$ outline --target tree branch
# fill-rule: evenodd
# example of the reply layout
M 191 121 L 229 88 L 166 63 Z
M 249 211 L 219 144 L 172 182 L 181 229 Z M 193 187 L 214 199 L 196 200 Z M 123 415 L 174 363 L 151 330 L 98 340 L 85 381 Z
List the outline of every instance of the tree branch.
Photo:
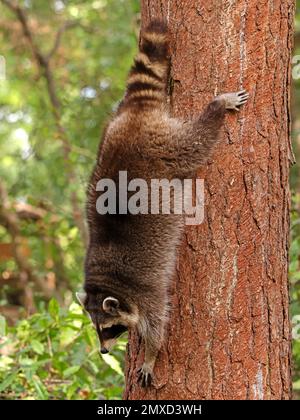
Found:
M 8 195 L 4 184 L 0 180 L 0 222 L 7 230 L 11 236 L 12 244 L 12 249 L 15 261 L 19 269 L 20 273 L 21 285 L 24 291 L 27 310 L 30 312 L 34 311 L 34 302 L 31 288 L 28 286 L 31 281 L 43 294 L 48 300 L 53 296 L 53 291 L 49 289 L 43 280 L 35 274 L 32 268 L 25 257 L 22 252 L 22 236 L 20 232 L 19 225 L 20 222 L 17 215 L 12 211 L 12 207 L 9 201 Z

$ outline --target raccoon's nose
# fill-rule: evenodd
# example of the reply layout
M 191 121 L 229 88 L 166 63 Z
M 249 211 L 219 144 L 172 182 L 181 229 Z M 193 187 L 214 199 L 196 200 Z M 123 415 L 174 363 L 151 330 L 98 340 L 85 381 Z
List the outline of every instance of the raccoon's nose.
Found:
M 104 348 L 100 348 L 102 349 L 100 350 L 102 354 L 106 354 L 110 351 L 109 350 L 103 347 Z

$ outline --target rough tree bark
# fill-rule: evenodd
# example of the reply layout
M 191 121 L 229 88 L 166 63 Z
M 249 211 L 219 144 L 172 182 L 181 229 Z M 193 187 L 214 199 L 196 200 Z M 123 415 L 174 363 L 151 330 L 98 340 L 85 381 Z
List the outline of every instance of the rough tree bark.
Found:
M 141 363 L 143 350 L 137 337 L 132 334 L 128 348 L 125 399 L 289 399 L 291 395 L 289 298 L 288 293 L 289 165 L 293 158 L 290 142 L 290 62 L 293 30 L 294 0 L 239 0 L 221 1 L 187 0 L 143 0 L 142 5 L 142 24 L 146 24 L 150 18 L 159 16 L 168 20 L 172 39 L 172 83 L 171 102 L 174 115 L 190 118 L 196 117 L 214 94 L 246 88 L 252 96 L 240 114 L 227 116 L 221 142 L 216 149 L 213 158 L 198 176 L 205 179 L 205 219 L 202 225 L 186 229 L 180 255 L 172 300 L 173 308 L 165 346 L 156 365 L 155 387 L 145 390 L 137 385 L 136 372 Z

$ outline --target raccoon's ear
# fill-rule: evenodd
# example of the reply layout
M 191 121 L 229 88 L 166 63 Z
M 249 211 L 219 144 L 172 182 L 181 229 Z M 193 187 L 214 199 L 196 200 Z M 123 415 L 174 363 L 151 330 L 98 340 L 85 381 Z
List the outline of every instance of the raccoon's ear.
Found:
M 81 305 L 82 306 L 84 306 L 87 296 L 86 292 L 76 292 L 76 297 L 78 301 Z
M 119 307 L 119 300 L 113 297 L 109 296 L 103 300 L 103 305 L 102 303 L 103 309 L 104 311 L 108 313 L 112 313 L 116 312 Z

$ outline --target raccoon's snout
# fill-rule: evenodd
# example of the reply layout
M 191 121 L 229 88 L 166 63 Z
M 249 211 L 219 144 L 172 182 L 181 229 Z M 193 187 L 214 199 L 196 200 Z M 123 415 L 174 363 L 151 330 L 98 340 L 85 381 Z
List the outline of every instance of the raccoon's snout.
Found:
M 101 348 L 100 352 L 101 350 L 101 354 L 106 354 L 110 351 L 104 347 L 102 348 Z

